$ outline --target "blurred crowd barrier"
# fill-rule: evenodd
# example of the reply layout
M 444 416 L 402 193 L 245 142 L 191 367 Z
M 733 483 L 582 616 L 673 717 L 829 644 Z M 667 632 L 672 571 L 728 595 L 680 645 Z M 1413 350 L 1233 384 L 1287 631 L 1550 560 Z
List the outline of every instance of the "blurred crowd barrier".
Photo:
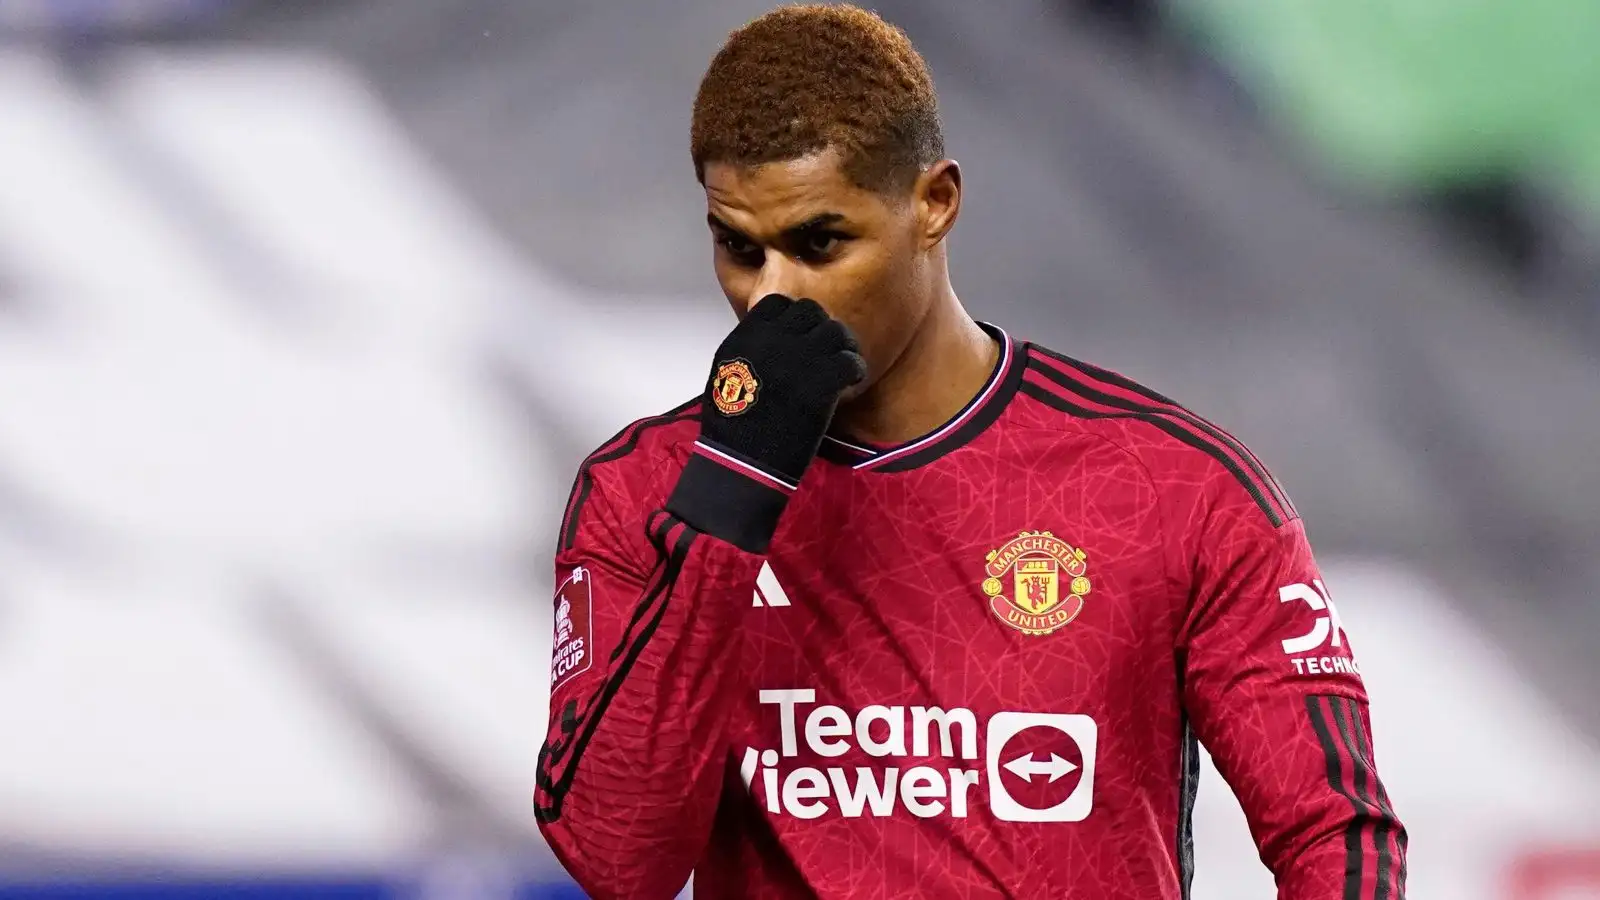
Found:
M 550 624 L 548 554 L 575 464 L 628 420 L 673 406 L 699 388 L 705 360 L 728 326 L 724 306 L 706 294 L 609 288 L 575 278 L 493 225 L 459 172 L 440 166 L 363 68 L 336 54 L 248 41 L 149 41 L 84 50 L 39 39 L 39 9 L 0 1 L 1 20 L 29 29 L 0 52 L 0 897 L 523 898 L 577 896 L 537 836 L 529 798 L 544 723 Z M 1484 617 L 1441 572 L 1436 560 L 1482 559 L 1517 583 L 1519 555 L 1440 532 L 1442 558 L 1332 542 L 1322 561 L 1373 694 L 1377 750 L 1395 804 L 1412 829 L 1412 896 L 1489 900 L 1552 900 L 1600 895 L 1600 760 L 1592 736 L 1508 644 L 1523 594 L 1496 594 L 1506 618 Z M 1208 764 L 1197 811 L 1197 900 L 1273 895 L 1236 803 Z M 1242 47 L 1282 40 L 1286 55 L 1316 66 L 1306 19 L 1234 4 L 1193 4 L 1195 17 Z M 1385 94 L 1396 129 L 1416 110 L 1445 112 L 1445 99 Z M 1454 125 L 1416 141 L 1468 141 L 1473 126 Z M 1291 77 L 1284 88 L 1315 96 L 1316 73 Z M 1339 146 L 1371 131 L 1353 112 Z M 1190 351 L 1182 337 L 1152 345 L 1175 359 Z M 729 3 L 718 19 L 731 28 L 748 12 Z M 1369 27 L 1351 5 L 1347 29 Z
M 1345 3 L 1334 0 L 1265 4 L 1242 0 L 1171 0 L 1152 14 L 1241 82 L 1275 127 L 1349 191 L 1410 198 L 1431 208 L 1470 236 L 1486 257 L 1514 272 L 1538 293 L 1536 311 L 1582 331 L 1593 346 L 1600 346 L 1600 108 L 1589 99 L 1600 93 L 1600 59 L 1591 49 L 1600 31 L 1600 7 L 1549 0 L 1508 3 L 1460 3 L 1420 0 Z
M 1600 114 L 1587 99 L 1600 92 L 1600 63 L 1590 45 L 1600 30 L 1600 8 L 1551 0 L 1468 4 L 1421 0 L 1340 3 L 1330 0 L 1264 5 L 1242 0 L 1173 0 L 1171 17 L 1251 85 L 1275 120 L 1348 174 L 1356 186 L 1405 190 L 1466 183 L 1502 175 L 1541 176 L 1600 222 Z

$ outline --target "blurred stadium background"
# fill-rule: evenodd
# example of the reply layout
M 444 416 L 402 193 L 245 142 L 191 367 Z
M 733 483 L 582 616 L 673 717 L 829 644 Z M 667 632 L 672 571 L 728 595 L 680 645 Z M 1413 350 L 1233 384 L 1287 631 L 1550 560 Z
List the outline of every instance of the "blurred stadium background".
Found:
M 576 461 L 625 422 L 691 396 L 728 321 L 715 287 L 686 148 L 688 107 L 699 75 L 725 32 L 767 8 L 757 0 L 166 0 L 0 0 L 0 898 L 525 898 L 577 896 L 538 839 L 528 798 L 545 712 L 551 539 Z M 933 64 L 969 196 L 953 248 L 956 285 L 976 315 L 1154 384 L 1229 426 L 1273 464 L 1305 514 L 1374 692 L 1381 764 L 1412 834 L 1412 896 L 1464 900 L 1570 900 L 1600 893 L 1600 220 L 1600 5 L 1566 0 L 1466 3 L 1449 0 L 995 0 L 879 0 L 874 7 L 907 29 Z M 1197 817 L 1200 900 L 1273 895 L 1227 788 L 1209 773 Z

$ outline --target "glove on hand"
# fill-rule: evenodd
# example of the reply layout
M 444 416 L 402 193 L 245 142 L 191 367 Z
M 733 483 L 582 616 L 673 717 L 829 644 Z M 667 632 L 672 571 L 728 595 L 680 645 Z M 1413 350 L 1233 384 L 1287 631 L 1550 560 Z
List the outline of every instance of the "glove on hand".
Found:
M 764 552 L 789 495 L 796 489 L 816 453 L 843 391 L 865 379 L 866 369 L 854 336 L 813 301 L 773 294 L 762 299 L 722 342 L 714 361 L 702 403 L 700 440 L 668 503 L 667 510 L 700 531 L 714 535 L 753 552 Z

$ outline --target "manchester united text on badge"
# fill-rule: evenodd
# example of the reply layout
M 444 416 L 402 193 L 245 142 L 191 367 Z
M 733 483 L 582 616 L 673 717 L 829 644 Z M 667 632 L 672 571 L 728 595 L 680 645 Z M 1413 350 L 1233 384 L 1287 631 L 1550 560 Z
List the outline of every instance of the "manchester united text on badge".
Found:
M 722 415 L 731 416 L 742 414 L 755 403 L 759 384 L 749 363 L 742 359 L 735 359 L 722 363 L 718 368 L 713 382 L 712 396 L 716 407 Z
M 1039 635 L 1048 634 L 1068 624 L 1077 617 L 1091 588 L 1084 551 L 1072 547 L 1046 531 L 1024 532 L 988 554 L 983 591 L 990 601 L 990 608 L 1000 620 L 1026 634 Z M 1062 577 L 1068 579 L 1063 592 Z

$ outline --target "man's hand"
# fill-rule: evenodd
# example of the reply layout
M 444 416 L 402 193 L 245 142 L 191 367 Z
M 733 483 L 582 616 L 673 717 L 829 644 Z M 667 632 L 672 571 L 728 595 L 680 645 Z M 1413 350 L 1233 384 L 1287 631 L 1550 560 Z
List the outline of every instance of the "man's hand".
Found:
M 737 454 L 794 484 L 798 484 L 821 443 L 842 392 L 862 380 L 867 372 L 854 336 L 813 301 L 772 294 L 760 300 L 719 346 L 708 382 L 701 420 L 701 441 Z
M 866 368 L 854 336 L 813 301 L 771 294 L 756 304 L 719 347 L 708 380 L 701 413 L 701 436 L 692 459 L 668 503 L 668 510 L 697 528 L 756 552 L 764 551 L 786 499 L 799 484 L 817 451 L 843 391 L 865 379 Z

